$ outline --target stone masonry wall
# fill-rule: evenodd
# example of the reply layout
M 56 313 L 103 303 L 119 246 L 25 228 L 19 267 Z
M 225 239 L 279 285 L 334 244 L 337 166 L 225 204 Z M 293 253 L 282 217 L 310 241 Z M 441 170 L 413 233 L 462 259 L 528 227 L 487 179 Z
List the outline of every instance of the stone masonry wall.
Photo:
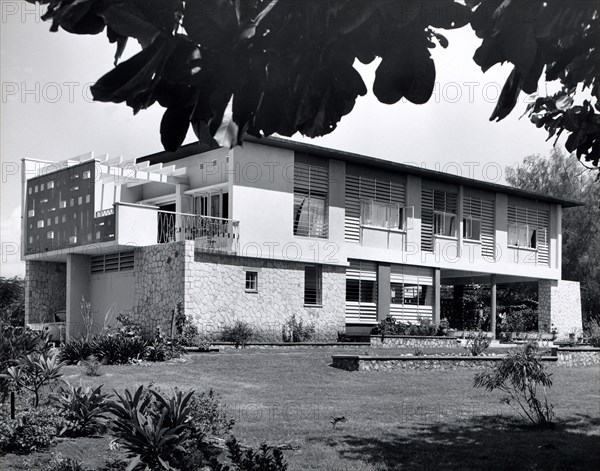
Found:
M 25 315 L 26 323 L 31 323 L 54 322 L 53 314 L 57 311 L 66 309 L 66 263 L 38 261 L 26 261 L 25 290 Z
M 172 313 L 178 302 L 184 302 L 185 257 L 185 242 L 168 243 L 139 248 L 135 252 L 135 301 L 134 316 L 136 320 L 142 324 L 144 335 L 153 335 L 155 328 L 159 325 L 165 334 L 170 334 Z
M 282 325 L 295 313 L 297 321 L 315 325 L 315 334 L 310 341 L 336 341 L 338 331 L 345 331 L 345 271 L 344 267 L 323 266 L 322 293 L 322 307 L 305 307 L 304 302 L 304 263 L 270 260 L 196 252 L 188 242 L 186 253 L 185 308 L 187 314 L 192 314 L 198 325 L 202 337 L 217 341 L 224 326 L 232 325 L 237 319 L 250 323 L 256 334 L 252 341 L 264 341 L 281 342 Z M 246 269 L 258 272 L 258 292 L 246 292 L 245 286 Z
M 538 327 L 541 332 L 550 332 L 553 324 L 558 331 L 558 339 L 567 339 L 570 333 L 578 333 L 582 331 L 582 318 L 581 307 L 580 286 L 579 282 L 560 280 L 540 280 L 538 283 L 538 298 L 539 302 L 538 313 Z
M 461 345 L 458 339 L 449 337 L 431 337 L 425 336 L 421 337 L 409 336 L 385 336 L 382 343 L 382 337 L 373 335 L 370 338 L 370 343 L 371 347 L 384 348 L 415 348 L 419 347 L 424 348 L 433 348 L 437 347 L 446 348 L 460 348 Z
M 558 366 L 573 367 L 589 366 L 596 365 L 600 365 L 600 348 L 588 348 L 586 349 L 559 349 L 557 353 L 558 361 Z

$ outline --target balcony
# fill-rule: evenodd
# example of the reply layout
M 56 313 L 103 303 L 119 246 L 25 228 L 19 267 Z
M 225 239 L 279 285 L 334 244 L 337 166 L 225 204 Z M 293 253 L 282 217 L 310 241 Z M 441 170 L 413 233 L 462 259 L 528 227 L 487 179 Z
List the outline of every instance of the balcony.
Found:
M 239 221 L 198 215 L 165 211 L 157 211 L 158 225 L 157 243 L 164 243 L 176 241 L 189 240 L 195 241 L 195 249 L 203 251 L 211 251 L 229 253 L 237 253 L 239 242 Z

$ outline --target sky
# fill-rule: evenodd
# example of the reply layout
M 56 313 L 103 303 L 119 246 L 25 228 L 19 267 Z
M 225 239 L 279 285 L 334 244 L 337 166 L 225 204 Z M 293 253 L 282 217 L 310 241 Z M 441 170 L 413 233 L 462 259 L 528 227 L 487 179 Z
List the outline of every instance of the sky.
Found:
M 1 252 L 0 276 L 25 275 L 24 263 L 20 261 L 20 163 L 23 158 L 58 161 L 89 152 L 134 158 L 161 151 L 159 127 L 163 109 L 157 104 L 135 116 L 124 104 L 94 103 L 88 87 L 113 67 L 114 45 L 109 44 L 104 33 L 93 36 L 76 36 L 63 31 L 51 33 L 48 24 L 39 19 L 43 7 L 18 0 L 0 0 L 0 75 L 1 91 L 0 114 L 0 240 Z M 546 133 L 532 125 L 526 117 L 519 119 L 531 98 L 522 94 L 512 115 L 498 123 L 489 121 L 497 97 L 511 69 L 509 65 L 495 66 L 484 75 L 471 59 L 479 41 L 469 26 L 456 31 L 441 31 L 451 43 L 446 50 L 438 46 L 432 52 L 436 67 L 436 87 L 428 104 L 416 105 L 406 102 L 389 105 L 379 103 L 371 92 L 377 62 L 368 65 L 356 64 L 369 90 L 368 95 L 359 98 L 353 111 L 343 118 L 334 132 L 322 138 L 310 139 L 297 135 L 292 138 L 313 144 L 405 163 L 496 183 L 504 183 L 505 167 L 518 165 L 529 154 L 549 154 L 553 143 L 546 141 Z M 131 40 L 123 60 L 138 51 L 137 45 Z M 193 142 L 195 137 L 190 129 L 185 143 Z

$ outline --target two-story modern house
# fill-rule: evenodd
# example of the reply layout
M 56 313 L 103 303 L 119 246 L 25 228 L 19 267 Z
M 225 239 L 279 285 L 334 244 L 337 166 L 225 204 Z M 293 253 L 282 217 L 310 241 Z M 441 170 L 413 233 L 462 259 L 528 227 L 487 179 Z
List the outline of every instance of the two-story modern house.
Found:
M 317 339 L 335 339 L 338 332 L 365 333 L 388 314 L 409 323 L 425 317 L 440 322 L 440 286 L 479 283 L 491 285 L 492 331 L 495 323 L 495 296 L 497 284 L 531 280 L 539 282 L 539 330 L 548 331 L 553 323 L 563 335 L 582 327 L 578 283 L 561 281 L 561 211 L 578 202 L 358 155 L 275 138 L 249 139 L 243 147 L 203 149 L 197 144 L 185 146 L 175 153 L 163 152 L 128 161 L 88 155 L 57 163 L 23 160 L 23 257 L 27 266 L 26 314 L 28 323 L 52 322 L 56 311 L 66 311 L 67 333 L 74 336 L 82 329 L 81 298 L 91 303 L 97 329 L 101 328 L 106 313 L 133 312 L 149 332 L 157 325 L 168 327 L 177 302 L 195 319 L 203 335 L 214 338 L 224 327 L 239 319 L 249 322 L 264 340 L 280 340 L 282 325 L 293 315 L 315 325 Z

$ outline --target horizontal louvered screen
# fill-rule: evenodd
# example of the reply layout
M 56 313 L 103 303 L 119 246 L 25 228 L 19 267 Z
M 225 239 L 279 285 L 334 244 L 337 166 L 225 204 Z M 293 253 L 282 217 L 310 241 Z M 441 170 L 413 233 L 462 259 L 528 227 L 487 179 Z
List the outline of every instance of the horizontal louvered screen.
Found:
M 481 241 L 482 255 L 492 260 L 495 256 L 495 205 L 494 201 L 466 195 L 463 199 L 463 215 L 466 217 L 471 217 L 481 221 Z
M 346 323 L 359 323 L 372 324 L 377 322 L 377 265 L 373 262 L 354 260 L 349 260 L 350 265 L 346 270 Z
M 134 254 L 133 250 L 128 252 L 114 253 L 95 256 L 91 257 L 90 270 L 92 274 L 106 273 L 130 270 L 134 269 Z
M 390 307 L 390 314 L 399 321 L 404 322 L 417 323 L 421 319 L 432 319 L 433 311 L 433 269 L 424 267 L 409 266 L 403 265 L 392 265 L 390 281 L 392 297 Z
M 398 182 L 373 178 L 357 175 L 347 174 L 345 184 L 345 241 L 360 243 L 360 209 L 361 201 L 375 201 L 385 203 L 393 203 L 397 204 L 402 208 L 405 204 L 405 186 Z
M 327 165 L 314 165 L 303 162 L 295 161 L 294 168 L 294 235 L 324 238 L 328 238 L 328 199 L 329 171 Z
M 421 250 L 426 251 L 433 252 L 433 225 L 434 189 L 423 187 L 421 194 Z

